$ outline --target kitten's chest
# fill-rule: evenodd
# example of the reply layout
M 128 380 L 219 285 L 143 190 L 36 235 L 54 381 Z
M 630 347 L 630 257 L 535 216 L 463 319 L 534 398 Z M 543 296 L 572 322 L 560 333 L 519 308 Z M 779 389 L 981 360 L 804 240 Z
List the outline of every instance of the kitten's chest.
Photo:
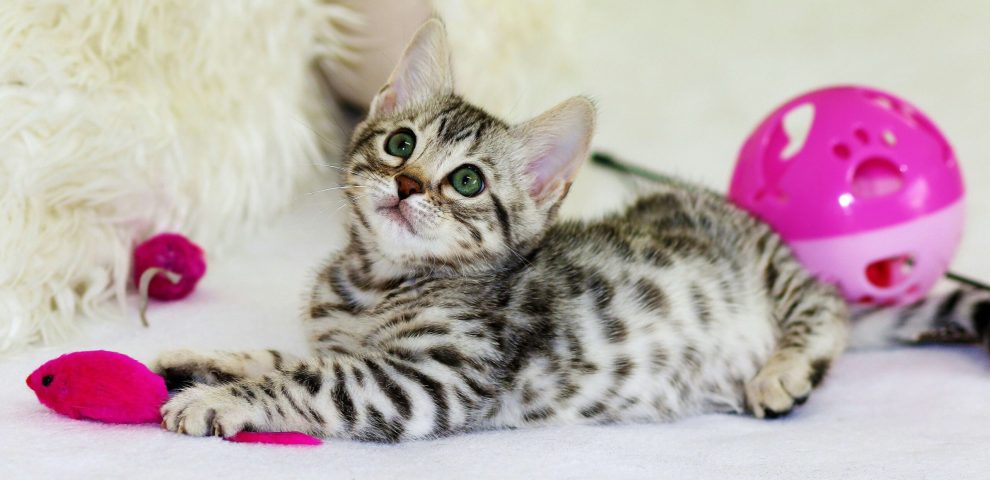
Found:
M 385 290 L 365 292 L 364 296 L 366 312 L 371 315 L 380 315 L 407 310 L 431 301 L 434 297 L 433 293 L 435 289 L 431 287 L 434 282 L 422 279 L 404 280 L 391 288 Z
M 414 352 L 422 339 L 445 337 L 449 339 L 484 324 L 484 315 L 479 313 L 478 305 L 468 299 L 477 297 L 462 284 L 431 280 L 427 281 L 409 282 L 383 294 L 377 303 L 369 307 L 361 317 L 360 325 L 354 325 L 352 332 L 366 348 L 386 350 L 400 346 L 407 352 Z

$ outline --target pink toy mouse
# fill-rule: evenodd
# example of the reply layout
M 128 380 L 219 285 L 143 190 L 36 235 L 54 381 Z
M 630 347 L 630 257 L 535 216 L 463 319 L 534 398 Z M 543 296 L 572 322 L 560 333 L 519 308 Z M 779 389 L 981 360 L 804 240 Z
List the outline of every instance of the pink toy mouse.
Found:
M 206 272 L 206 266 L 203 250 L 184 236 L 174 233 L 161 233 L 147 240 L 136 247 L 133 253 L 133 264 L 132 268 L 133 280 L 138 289 L 141 298 L 140 309 L 140 317 L 145 327 L 149 326 L 146 314 L 149 297 L 165 301 L 179 300 L 189 295 Z
M 771 113 L 748 138 L 740 152 L 729 193 L 730 200 L 770 224 L 787 243 L 804 266 L 824 280 L 838 284 L 848 300 L 883 304 L 912 302 L 921 298 L 946 271 L 960 240 L 964 219 L 964 189 L 957 158 L 945 137 L 928 117 L 908 102 L 889 93 L 867 87 L 845 86 L 815 90 L 791 100 Z M 802 110 L 810 114 L 810 124 L 803 135 L 788 126 L 788 118 Z
M 58 413 L 74 419 L 87 419 L 110 423 L 135 424 L 161 422 L 160 408 L 169 397 L 164 380 L 141 363 L 123 354 L 100 350 L 66 354 L 45 363 L 28 376 L 26 383 L 35 393 L 40 402 Z M 322 440 L 297 432 L 241 432 L 226 440 L 243 443 L 259 443 L 289 445 L 320 445 Z
M 203 250 L 184 236 L 174 233 L 161 233 L 147 240 L 136 247 L 133 254 L 133 281 L 137 286 L 146 285 L 148 295 L 152 298 L 168 301 L 181 299 L 189 295 L 206 272 L 206 266 Z
M 159 408 L 169 398 L 164 380 L 137 361 L 123 354 L 101 350 L 70 353 L 46 362 L 27 378 L 27 384 L 36 394 L 40 402 L 56 412 L 74 419 L 87 419 L 110 423 L 131 424 L 161 422 Z

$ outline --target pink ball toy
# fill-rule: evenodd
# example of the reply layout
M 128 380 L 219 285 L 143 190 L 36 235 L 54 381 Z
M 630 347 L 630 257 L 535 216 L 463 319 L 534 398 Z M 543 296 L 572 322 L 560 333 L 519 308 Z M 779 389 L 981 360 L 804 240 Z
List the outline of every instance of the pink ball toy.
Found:
M 867 87 L 843 86 L 817 90 L 795 98 L 774 111 L 753 132 L 742 147 L 730 187 L 729 198 L 737 205 L 772 225 L 806 268 L 823 280 L 837 284 L 850 301 L 884 304 L 901 304 L 919 300 L 946 271 L 961 238 L 964 219 L 964 186 L 953 149 L 935 125 L 913 105 L 891 94 Z M 807 129 L 797 128 L 792 120 L 810 117 Z

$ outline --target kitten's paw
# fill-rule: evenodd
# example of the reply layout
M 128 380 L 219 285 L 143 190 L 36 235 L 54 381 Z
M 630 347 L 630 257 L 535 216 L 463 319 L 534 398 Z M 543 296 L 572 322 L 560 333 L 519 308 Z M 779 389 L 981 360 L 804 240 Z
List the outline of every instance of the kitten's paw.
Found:
M 230 387 L 202 385 L 197 385 L 181 392 L 166 403 L 161 410 L 163 428 L 178 433 L 193 436 L 211 436 L 229 437 L 243 430 L 249 425 L 255 425 L 260 419 L 258 409 L 243 399 L 231 394 Z
M 186 349 L 165 351 L 152 363 L 151 369 L 164 378 L 169 391 L 180 390 L 196 384 L 204 384 L 213 385 L 237 380 L 239 377 L 231 372 L 233 366 L 226 366 L 218 359 L 212 356 Z
M 749 409 L 756 418 L 775 418 L 787 415 L 797 405 L 801 405 L 806 401 L 814 386 L 813 368 L 806 358 L 797 356 L 791 357 L 774 357 L 765 365 L 756 376 L 746 384 L 746 398 Z

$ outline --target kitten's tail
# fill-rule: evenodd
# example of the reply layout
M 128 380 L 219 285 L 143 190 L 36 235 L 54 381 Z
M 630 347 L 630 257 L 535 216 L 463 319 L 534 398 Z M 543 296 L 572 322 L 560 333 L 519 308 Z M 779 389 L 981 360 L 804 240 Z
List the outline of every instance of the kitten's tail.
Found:
M 854 308 L 850 348 L 859 349 L 877 348 L 901 344 L 954 343 L 980 343 L 990 350 L 990 291 L 971 285 L 961 285 L 946 293 L 933 294 L 913 304 L 895 307 L 866 307 Z
M 922 300 L 910 305 L 895 307 L 853 307 L 854 320 L 849 348 L 867 349 L 903 344 L 946 343 L 981 343 L 990 351 L 990 286 L 949 272 L 946 277 L 959 285 L 954 290 L 940 294 L 932 294 Z M 674 178 L 621 161 L 606 153 L 593 151 L 590 158 L 593 163 L 621 173 L 659 183 L 679 183 Z

